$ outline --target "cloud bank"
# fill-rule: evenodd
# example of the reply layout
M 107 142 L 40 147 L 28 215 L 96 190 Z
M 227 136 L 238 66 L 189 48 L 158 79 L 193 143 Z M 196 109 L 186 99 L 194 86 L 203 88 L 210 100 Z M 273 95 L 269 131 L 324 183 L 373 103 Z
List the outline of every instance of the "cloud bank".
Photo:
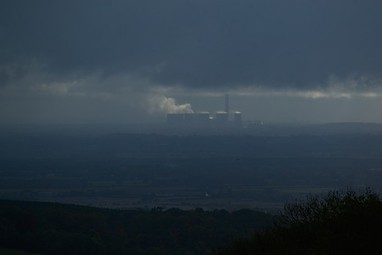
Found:
M 302 0 L 165 0 L 161 1 L 151 0 L 69 0 L 65 1 L 37 0 L 2 0 L 0 5 L 0 97 L 3 106 L 0 113 L 9 116 L 17 115 L 15 109 L 30 108 L 45 102 L 36 112 L 46 108 L 63 109 L 54 113 L 64 116 L 73 101 L 78 103 L 78 108 L 96 109 L 100 113 L 106 104 L 111 109 L 118 109 L 130 119 L 142 113 L 192 111 L 188 104 L 176 104 L 175 98 L 180 102 L 191 102 L 197 98 L 218 98 L 227 93 L 235 96 L 270 99 L 295 98 L 322 100 L 349 100 L 368 99 L 373 100 L 373 108 L 382 95 L 382 35 L 379 28 L 382 23 L 382 2 L 378 0 L 353 1 L 339 0 L 308 1 Z M 217 108 L 202 103 L 198 106 L 193 103 L 195 110 L 208 110 Z M 274 106 L 258 106 L 266 112 Z
M 38 0 L 34 1 L 13 1 L 7 0 L 0 3 L 2 66 L 21 61 L 33 59 L 45 64 L 48 71 L 58 76 L 67 74 L 101 71 L 106 76 L 118 73 L 127 73 L 147 78 L 153 83 L 170 86 L 180 85 L 193 88 L 251 86 L 260 86 L 274 88 L 296 88 L 301 89 L 320 88 L 328 84 L 328 79 L 333 75 L 341 79 L 367 77 L 372 80 L 381 78 L 382 66 L 382 35 L 380 31 L 382 2 L 377 0 L 355 1 L 333 0 L 313 1 L 291 0 L 284 1 L 274 0 L 206 1 L 202 0 L 124 1 L 79 0 L 59 1 Z M 3 84 L 13 77 L 23 75 L 23 68 L 19 67 L 15 74 L 1 70 L 1 80 Z

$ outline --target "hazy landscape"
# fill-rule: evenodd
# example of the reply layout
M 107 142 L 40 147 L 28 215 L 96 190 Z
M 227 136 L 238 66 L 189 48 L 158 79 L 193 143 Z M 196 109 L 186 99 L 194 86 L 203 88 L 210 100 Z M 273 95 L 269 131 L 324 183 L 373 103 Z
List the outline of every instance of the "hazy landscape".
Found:
M 300 232 L 298 223 L 290 223 L 284 227 L 274 224 L 280 220 L 278 215 L 288 215 L 298 208 L 285 211 L 285 204 L 301 203 L 314 195 L 322 197 L 335 190 L 362 192 L 369 188 L 375 192 L 380 192 L 382 173 L 382 138 L 381 125 L 364 123 L 340 123 L 320 125 L 264 125 L 251 127 L 210 129 L 176 128 L 163 125 L 157 127 L 150 133 L 109 133 L 100 130 L 87 133 L 81 128 L 63 129 L 58 133 L 56 128 L 3 131 L 1 136 L 0 159 L 0 240 L 1 254 L 12 254 L 23 250 L 40 254 L 178 254 L 245 254 L 246 250 L 257 250 L 264 245 L 273 254 L 279 254 L 278 247 L 286 247 L 285 240 L 290 251 L 310 248 L 314 244 L 309 244 L 304 248 L 298 245 L 299 239 L 306 235 L 311 236 L 311 241 L 321 243 L 319 250 L 329 250 L 333 243 L 321 240 L 321 235 L 336 235 L 346 231 L 341 224 L 354 224 L 361 216 L 354 216 L 323 215 L 330 223 L 333 219 L 339 225 L 330 232 L 320 225 L 315 226 L 316 232 Z M 370 213 L 370 223 L 374 228 L 379 204 L 374 209 L 361 198 L 351 197 L 361 209 L 341 209 L 338 202 L 331 204 L 333 210 L 345 215 L 352 210 Z M 356 248 L 363 250 L 363 243 L 373 246 L 375 241 L 365 238 Z M 293 235 L 283 235 L 283 231 L 293 232 Z M 233 241 L 251 237 L 248 241 Z M 350 241 L 345 238 L 341 241 L 345 244 Z
M 330 190 L 338 189 L 371 187 L 377 191 L 381 189 L 382 166 L 382 137 L 381 126 L 373 124 L 339 124 L 333 125 L 286 127 L 274 126 L 253 128 L 244 135 L 243 130 L 217 130 L 215 134 L 185 134 L 176 135 L 162 134 L 68 134 L 14 133 L 1 136 L 0 167 L 0 197 L 4 199 L 14 199 L 62 202 L 111 208 L 152 208 L 156 207 L 171 208 L 238 209 L 247 208 L 276 211 L 282 208 L 285 202 L 303 198 L 308 194 L 325 193 Z M 343 125 L 342 130 L 349 126 L 347 132 L 337 132 L 338 127 Z M 255 132 L 268 132 L 260 136 Z
M 104 254 L 173 255 L 308 254 L 380 254 L 381 235 L 371 234 L 382 230 L 382 113 L 382 0 L 348 1 L 344 0 L 140 0 L 0 0 L 0 254 L 9 255 Z

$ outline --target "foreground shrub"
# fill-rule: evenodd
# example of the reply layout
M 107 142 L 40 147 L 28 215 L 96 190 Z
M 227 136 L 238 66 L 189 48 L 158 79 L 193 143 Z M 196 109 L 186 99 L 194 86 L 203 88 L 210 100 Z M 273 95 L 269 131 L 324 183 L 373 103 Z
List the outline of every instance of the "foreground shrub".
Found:
M 339 192 L 330 192 L 324 197 L 313 196 L 308 198 L 306 202 L 298 202 L 287 204 L 284 209 L 284 211 L 273 228 L 266 232 L 255 234 L 251 239 L 241 240 L 238 241 L 226 249 L 216 253 L 221 255 L 226 254 L 381 254 L 382 250 L 379 245 L 382 243 L 382 204 L 379 195 L 368 189 L 360 194 L 353 191 Z

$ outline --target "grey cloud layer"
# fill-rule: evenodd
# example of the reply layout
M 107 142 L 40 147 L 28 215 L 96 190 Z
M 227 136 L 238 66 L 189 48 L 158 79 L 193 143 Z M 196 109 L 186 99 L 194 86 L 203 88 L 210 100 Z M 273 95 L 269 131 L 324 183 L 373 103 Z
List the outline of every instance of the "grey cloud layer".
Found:
M 327 0 L 316 1 L 296 0 L 150 0 L 111 1 L 93 0 L 60 1 L 50 0 L 5 0 L 0 2 L 0 66 L 16 65 L 15 69 L 0 68 L 0 80 L 3 84 L 26 73 L 21 63 L 31 60 L 44 63 L 46 71 L 57 76 L 79 73 L 101 72 L 106 76 L 124 73 L 148 79 L 154 83 L 170 86 L 176 84 L 194 88 L 209 88 L 259 85 L 272 88 L 314 89 L 325 85 L 330 77 L 364 79 L 366 85 L 381 86 L 372 81 L 382 79 L 382 0 L 353 1 Z

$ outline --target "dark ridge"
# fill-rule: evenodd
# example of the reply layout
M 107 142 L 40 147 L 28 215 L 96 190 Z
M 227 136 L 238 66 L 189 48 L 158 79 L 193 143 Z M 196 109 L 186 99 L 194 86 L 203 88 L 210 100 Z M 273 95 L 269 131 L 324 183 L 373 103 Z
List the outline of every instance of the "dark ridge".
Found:
M 41 254 L 149 254 L 207 254 L 233 240 L 247 236 L 254 232 L 270 226 L 273 220 L 274 216 L 265 213 L 249 210 L 242 210 L 231 212 L 224 210 L 205 211 L 201 209 L 188 210 L 155 208 L 148 210 L 141 209 L 133 210 L 115 210 L 55 203 L 0 200 L 0 248 L 26 251 Z

